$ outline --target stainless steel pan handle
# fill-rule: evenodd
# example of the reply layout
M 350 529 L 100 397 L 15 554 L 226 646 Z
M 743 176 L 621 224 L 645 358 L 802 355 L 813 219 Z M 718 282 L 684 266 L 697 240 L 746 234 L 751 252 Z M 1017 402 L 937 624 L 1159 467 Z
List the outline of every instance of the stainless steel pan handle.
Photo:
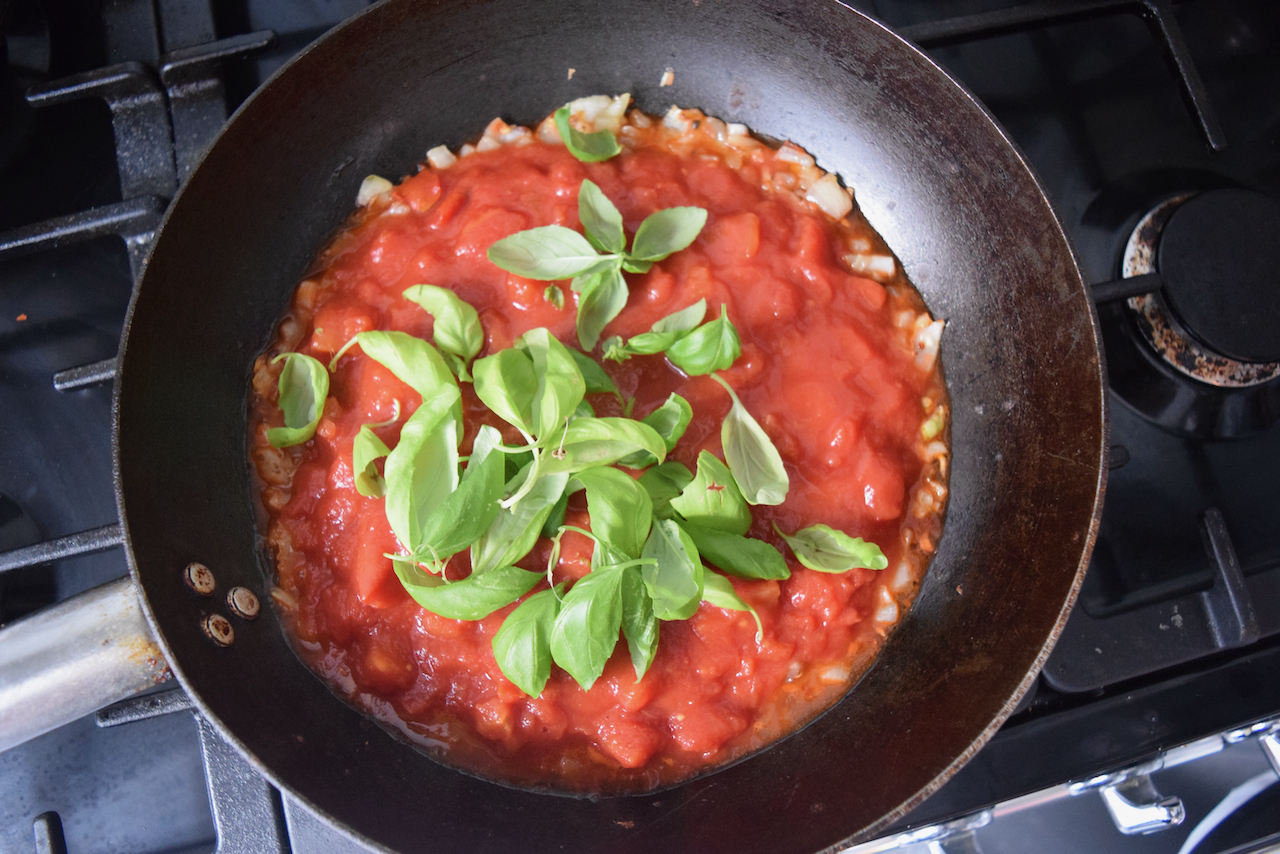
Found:
M 172 674 L 140 607 L 137 588 L 132 578 L 128 575 L 58 603 L 0 629 L 0 752 L 17 745 L 170 678 Z

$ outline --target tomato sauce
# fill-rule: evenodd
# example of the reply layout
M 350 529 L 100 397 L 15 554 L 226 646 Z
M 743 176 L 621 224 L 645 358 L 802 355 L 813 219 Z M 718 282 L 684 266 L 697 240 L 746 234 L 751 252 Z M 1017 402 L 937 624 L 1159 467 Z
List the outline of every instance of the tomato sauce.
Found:
M 643 118 L 622 136 L 629 150 L 605 163 L 580 163 L 561 145 L 532 141 L 469 154 L 444 169 L 425 168 L 362 209 L 323 253 L 296 294 L 272 350 L 259 359 L 250 448 L 261 480 L 267 539 L 277 556 L 277 602 L 302 657 L 351 702 L 377 715 L 452 765 L 519 785 L 592 792 L 640 791 L 679 780 L 758 748 L 809 719 L 850 687 L 908 605 L 940 531 L 946 460 L 922 435 L 922 423 L 946 401 L 939 369 L 929 361 L 922 369 L 914 339 L 928 313 L 900 273 L 878 281 L 854 274 L 842 259 L 852 245 L 887 251 L 856 213 L 835 223 L 786 186 L 799 170 L 761 143 L 729 145 L 713 120 L 695 121 L 681 135 Z M 707 225 L 694 244 L 641 274 L 628 274 L 630 301 L 603 336 L 645 333 L 657 319 L 706 297 L 709 319 L 726 310 L 742 337 L 742 357 L 723 375 L 778 447 L 792 482 L 783 505 L 754 507 L 751 533 L 786 553 L 793 575 L 783 582 L 732 579 L 736 592 L 758 610 L 765 629 L 759 644 L 751 615 L 703 604 L 691 620 L 661 623 L 658 658 L 638 683 L 623 643 L 587 692 L 556 666 L 541 697 L 528 698 L 500 673 L 489 644 L 512 605 L 480 621 L 446 620 L 419 607 L 402 589 L 385 554 L 399 550 L 379 499 L 364 498 L 353 487 L 352 440 L 362 424 L 400 419 L 376 431 L 390 447 L 420 399 L 386 369 L 358 353 L 339 359 L 318 431 L 307 444 L 277 451 L 265 442 L 266 428 L 280 424 L 270 356 L 290 348 L 327 362 L 358 331 L 393 328 L 431 340 L 432 317 L 400 294 L 422 282 L 449 287 L 479 311 L 489 354 L 539 326 L 575 347 L 575 299 L 564 282 L 561 309 L 546 297 L 547 284 L 504 273 L 485 258 L 488 246 L 514 232 L 551 223 L 579 230 L 576 192 L 587 177 L 621 210 L 629 236 L 646 216 L 662 208 L 691 204 L 708 210 Z M 640 419 L 676 391 L 691 403 L 695 418 L 670 456 L 694 470 L 702 449 L 721 457 L 720 424 L 731 402 L 710 377 L 687 378 L 659 355 L 602 363 Z M 890 561 L 888 570 L 821 574 L 798 564 L 774 529 L 791 532 L 820 522 L 879 544 Z M 564 535 L 557 581 L 589 572 L 591 541 L 573 532 Z M 480 423 L 517 437 L 463 385 L 466 453 Z M 571 500 L 566 523 L 590 528 L 581 492 Z M 621 414 L 613 395 L 590 395 L 597 415 Z M 544 569 L 549 551 L 544 541 L 521 565 Z M 451 564 L 450 577 L 467 572 L 465 551 Z

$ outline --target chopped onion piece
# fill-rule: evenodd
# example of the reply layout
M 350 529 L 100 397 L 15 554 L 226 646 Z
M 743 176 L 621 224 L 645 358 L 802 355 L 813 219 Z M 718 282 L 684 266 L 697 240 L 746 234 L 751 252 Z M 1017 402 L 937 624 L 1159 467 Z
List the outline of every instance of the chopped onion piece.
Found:
M 400 215 L 408 213 L 410 211 L 410 207 L 401 201 L 394 201 L 384 212 L 385 214 L 394 215 Z
M 747 126 L 741 123 L 728 123 L 726 126 L 727 132 L 729 136 L 748 136 L 749 132 Z
M 497 136 L 497 140 L 503 144 L 511 144 L 531 139 L 533 133 L 527 128 L 519 125 L 510 127 Z
M 380 176 L 371 174 L 364 179 L 359 189 L 356 200 L 357 206 L 366 206 L 382 193 L 392 189 L 393 185 L 390 181 Z
M 497 149 L 502 146 L 496 138 L 488 136 L 483 136 L 476 145 L 476 151 L 489 151 Z
M 915 363 L 919 369 L 926 372 L 932 369 L 938 354 L 941 336 L 945 323 L 942 319 L 927 324 L 916 332 L 913 338 L 913 346 L 916 352 Z M 928 315 L 921 315 L 922 319 Z
M 673 130 L 687 132 L 690 128 L 691 123 L 682 110 L 677 106 L 673 105 L 663 117 L 663 126 Z
M 785 142 L 777 151 L 775 156 L 778 160 L 803 166 L 815 166 L 814 158 L 801 148 L 790 142 Z
M 434 169 L 444 169 L 456 163 L 457 159 L 450 151 L 447 146 L 441 145 L 430 149 L 427 153 L 427 161 Z
M 563 144 L 553 119 L 549 117 L 541 122 L 536 130 L 536 135 L 539 141 L 548 144 Z
M 460 147 L 458 154 L 459 157 L 466 157 L 473 153 L 477 150 L 476 146 L 468 143 Z
M 848 667 L 836 666 L 830 666 L 821 671 L 820 677 L 825 682 L 832 684 L 843 683 L 848 680 L 850 673 Z
M 896 262 L 892 256 L 875 254 L 848 254 L 843 257 L 854 272 L 864 275 L 877 280 L 883 280 L 891 278 L 896 271 Z
M 834 174 L 829 174 L 814 182 L 810 187 L 805 198 L 834 219 L 838 220 L 843 218 L 852 210 L 853 204 L 851 195 L 839 184 L 838 180 Z
M 898 619 L 899 609 L 897 603 L 890 603 L 877 609 L 875 613 L 875 618 L 878 623 L 889 625 L 896 623 Z
M 871 248 L 871 242 L 867 239 L 863 237 L 858 237 L 850 240 L 850 249 L 856 253 L 868 253 Z

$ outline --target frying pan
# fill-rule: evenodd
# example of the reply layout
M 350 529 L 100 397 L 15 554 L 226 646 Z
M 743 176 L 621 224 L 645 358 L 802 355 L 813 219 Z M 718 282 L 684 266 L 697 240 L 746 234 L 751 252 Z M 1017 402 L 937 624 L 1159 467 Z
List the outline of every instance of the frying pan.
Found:
M 1095 316 L 1061 228 L 1023 159 L 982 108 L 930 60 L 875 22 L 831 0 L 554 0 L 388 0 L 351 20 L 295 59 L 240 109 L 169 209 L 129 311 L 115 395 L 116 486 L 133 578 L 165 656 L 203 714 L 271 780 L 322 816 L 369 841 L 396 851 L 812 852 L 875 833 L 931 794 L 992 735 L 1030 684 L 1066 620 L 1094 540 L 1105 480 L 1106 408 Z M 576 799 L 506 788 L 470 777 L 431 761 L 343 702 L 297 660 L 273 615 L 235 625 L 235 643 L 219 648 L 200 627 L 218 602 L 193 595 L 181 577 L 192 560 L 209 566 L 222 590 L 239 584 L 265 595 L 272 569 L 257 536 L 246 457 L 246 394 L 252 365 L 317 250 L 342 223 L 365 174 L 408 175 L 430 146 L 467 142 L 495 115 L 527 125 L 575 96 L 627 92 L 649 113 L 679 103 L 803 146 L 851 186 L 864 213 L 898 256 L 935 315 L 948 321 L 941 349 L 953 403 L 951 496 L 945 534 L 916 602 L 861 682 L 823 716 L 774 746 L 725 770 L 646 796 Z M 659 85 L 669 67 L 675 85 Z

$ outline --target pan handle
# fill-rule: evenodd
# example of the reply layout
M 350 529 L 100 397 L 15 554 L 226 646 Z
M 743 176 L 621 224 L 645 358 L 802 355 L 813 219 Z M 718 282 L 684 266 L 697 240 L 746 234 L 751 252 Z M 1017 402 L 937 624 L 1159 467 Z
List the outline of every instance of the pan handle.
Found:
M 170 678 L 172 674 L 142 612 L 135 583 L 128 575 L 63 601 L 0 629 L 0 752 Z

